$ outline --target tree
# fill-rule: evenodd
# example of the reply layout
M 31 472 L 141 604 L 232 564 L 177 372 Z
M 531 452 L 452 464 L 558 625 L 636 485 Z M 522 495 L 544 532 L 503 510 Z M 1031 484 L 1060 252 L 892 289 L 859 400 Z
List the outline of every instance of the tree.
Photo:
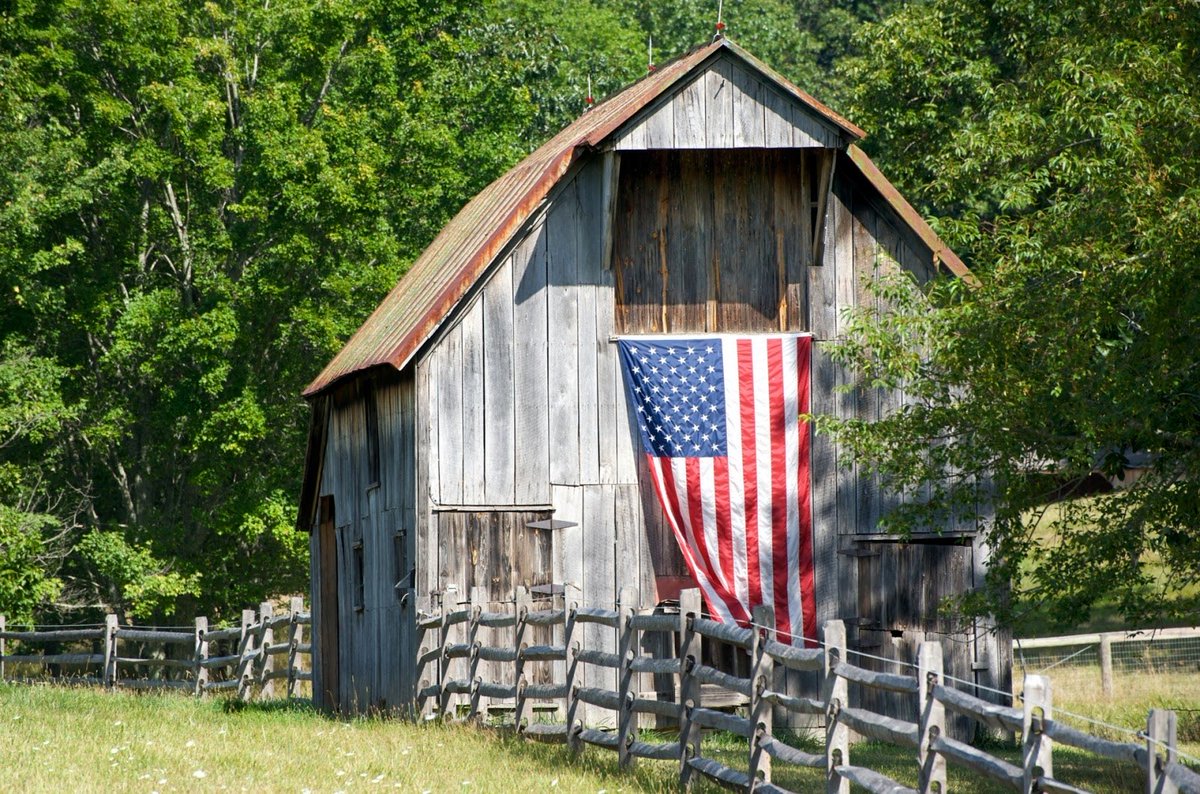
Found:
M 0 13 L 0 332 L 6 372 L 35 362 L 49 373 L 39 382 L 52 427 L 37 437 L 28 429 L 4 449 L 3 559 L 62 579 L 64 605 L 110 605 L 144 619 L 238 607 L 273 593 L 303 590 L 307 583 L 307 538 L 293 530 L 307 411 L 298 393 L 457 208 L 527 149 L 522 137 L 534 112 L 528 93 L 475 35 L 481 11 L 471 3 L 254 2 L 188 3 L 175 0 L 68 0 L 52 3 L 16 2 Z M 19 383 L 6 392 L 4 405 L 21 405 Z M 34 602 L 45 602 L 50 589 L 21 589 Z
M 1040 615 L 1063 627 L 1083 622 L 1097 601 L 1112 600 L 1130 621 L 1197 620 L 1200 597 L 1200 301 L 1200 188 L 1200 90 L 1200 12 L 1165 2 L 1026 3 L 936 1 L 908 7 L 862 31 L 861 56 L 845 63 L 844 79 L 855 88 L 850 114 L 873 134 L 868 143 L 907 194 L 918 197 L 945 237 L 974 269 L 976 284 L 944 278 L 922 294 L 903 280 L 881 279 L 882 309 L 858 312 L 836 354 L 870 384 L 906 387 L 914 402 L 876 424 L 819 420 L 897 490 L 932 485 L 930 501 L 906 504 L 887 519 L 897 532 L 934 528 L 987 498 L 996 510 L 985 526 L 994 554 L 986 589 L 970 597 L 968 606 L 1014 625 Z M 1074 492 L 1095 472 L 1120 480 L 1136 455 L 1149 460 L 1149 472 L 1118 494 L 1069 500 L 1047 514 L 1047 503 Z

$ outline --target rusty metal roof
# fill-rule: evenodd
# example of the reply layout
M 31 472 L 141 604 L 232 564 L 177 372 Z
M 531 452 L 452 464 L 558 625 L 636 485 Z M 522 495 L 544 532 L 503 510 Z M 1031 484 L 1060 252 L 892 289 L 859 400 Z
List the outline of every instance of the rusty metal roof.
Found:
M 387 366 L 401 370 L 432 335 L 577 159 L 596 147 L 640 111 L 723 50 L 729 52 L 842 130 L 851 140 L 864 137 L 863 131 L 790 83 L 728 40 L 719 39 L 664 65 L 626 89 L 592 108 L 473 198 L 442 231 L 331 362 L 303 392 L 309 399 L 344 378 L 374 367 Z M 954 273 L 963 266 L 861 152 L 851 145 L 851 157 L 922 238 L 938 241 L 932 248 Z

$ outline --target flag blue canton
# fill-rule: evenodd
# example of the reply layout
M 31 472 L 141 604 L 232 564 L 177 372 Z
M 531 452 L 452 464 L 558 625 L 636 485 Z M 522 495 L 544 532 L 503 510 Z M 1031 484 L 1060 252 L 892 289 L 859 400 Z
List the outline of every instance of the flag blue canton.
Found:
M 661 341 L 619 340 L 621 356 L 628 380 L 632 406 L 645 451 L 657 457 L 717 457 L 726 455 L 725 387 L 721 341 L 714 339 L 673 339 L 665 344 Z

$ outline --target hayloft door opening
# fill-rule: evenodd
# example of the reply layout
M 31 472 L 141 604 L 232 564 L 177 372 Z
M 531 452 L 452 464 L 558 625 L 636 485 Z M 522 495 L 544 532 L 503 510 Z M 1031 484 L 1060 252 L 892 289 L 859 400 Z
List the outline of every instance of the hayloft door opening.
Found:
M 330 708 L 337 708 L 340 704 L 339 681 L 340 677 L 339 654 L 339 620 L 338 555 L 336 526 L 333 496 L 323 496 L 320 502 L 320 521 L 318 531 L 319 565 L 319 602 L 318 649 L 320 664 L 320 685 L 323 702 Z

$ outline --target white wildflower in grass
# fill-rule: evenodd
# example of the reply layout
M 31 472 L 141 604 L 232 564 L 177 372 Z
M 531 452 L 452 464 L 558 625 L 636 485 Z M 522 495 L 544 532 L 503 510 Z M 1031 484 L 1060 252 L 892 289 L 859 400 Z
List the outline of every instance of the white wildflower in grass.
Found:
M 185 748 L 191 748 L 195 747 L 196 743 L 194 740 L 187 740 L 185 744 Z
M 117 720 L 112 723 L 114 727 L 115 726 L 121 726 L 124 724 L 122 720 Z
M 552 787 L 557 787 L 559 783 L 559 782 L 558 778 L 554 778 L 550 783 L 551 788 Z
M 197 779 L 203 779 L 207 777 L 207 773 L 201 769 L 196 769 L 192 774 L 193 777 Z
M 110 754 L 114 754 L 114 755 L 120 752 L 120 748 L 118 747 L 112 747 L 110 750 Z

